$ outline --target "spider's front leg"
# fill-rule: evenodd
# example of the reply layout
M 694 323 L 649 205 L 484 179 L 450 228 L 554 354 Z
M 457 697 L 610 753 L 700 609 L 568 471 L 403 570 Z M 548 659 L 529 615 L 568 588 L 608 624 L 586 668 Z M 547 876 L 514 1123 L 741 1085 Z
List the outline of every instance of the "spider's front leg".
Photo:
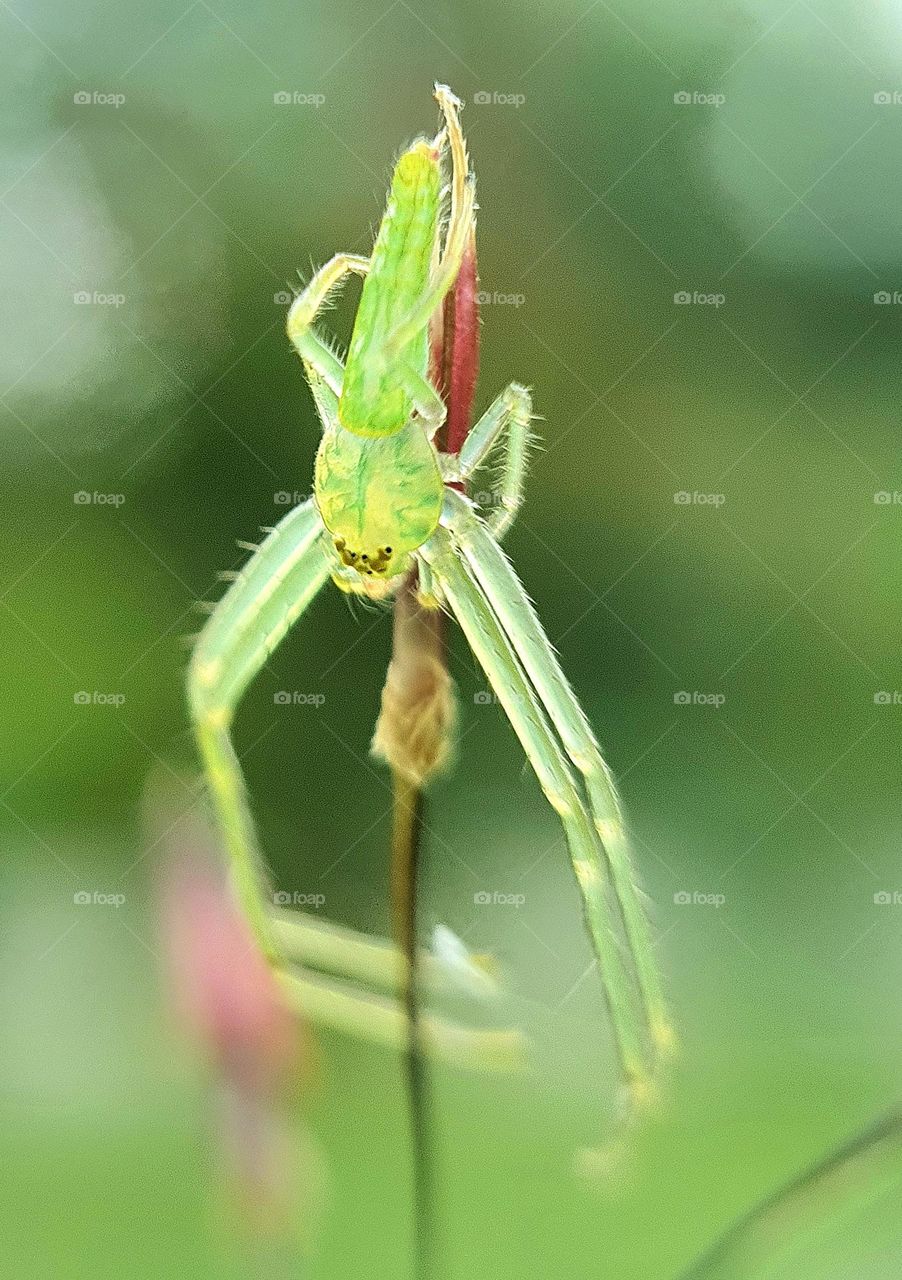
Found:
M 342 364 L 329 345 L 312 327 L 314 319 L 326 302 L 330 294 L 350 272 L 365 276 L 370 266 L 369 258 L 347 253 L 338 253 L 317 271 L 304 289 L 294 300 L 288 313 L 287 324 L 288 335 L 306 366 L 322 379 L 338 397 L 341 393 L 344 370 Z
M 471 429 L 456 461 L 460 480 L 468 480 L 485 463 L 494 447 L 501 441 L 504 445 L 504 456 L 496 500 L 485 521 L 496 540 L 502 538 L 512 523 L 521 504 L 525 479 L 532 417 L 532 402 L 528 390 L 519 384 L 511 383 L 498 396 Z
M 635 1009 L 631 979 L 620 951 L 615 905 L 610 901 L 604 854 L 567 761 L 537 695 L 526 678 L 514 650 L 466 561 L 461 557 L 449 533 L 441 528 L 421 551 L 517 735 L 545 795 L 561 819 L 584 904 L 591 941 L 600 966 L 624 1078 L 635 1103 L 647 1093 L 648 1073 L 644 1026 Z
M 450 513 L 448 521 L 458 552 L 503 630 L 571 760 L 585 782 L 595 828 L 603 844 L 615 889 L 643 1002 L 645 1020 L 655 1049 L 666 1050 L 672 1045 L 673 1033 L 656 961 L 648 922 L 635 880 L 628 840 L 615 786 L 590 727 L 521 582 L 487 527 L 459 495 L 449 490 L 447 502 Z
M 231 858 L 232 872 L 240 902 L 261 947 L 271 960 L 278 960 L 266 899 L 266 874 L 258 847 L 240 765 L 230 738 L 230 728 L 238 702 L 249 684 L 292 625 L 322 587 L 332 567 L 321 519 L 312 499 L 289 512 L 263 542 L 213 612 L 200 635 L 190 663 L 188 678 L 189 703 L 199 748 L 219 824 Z

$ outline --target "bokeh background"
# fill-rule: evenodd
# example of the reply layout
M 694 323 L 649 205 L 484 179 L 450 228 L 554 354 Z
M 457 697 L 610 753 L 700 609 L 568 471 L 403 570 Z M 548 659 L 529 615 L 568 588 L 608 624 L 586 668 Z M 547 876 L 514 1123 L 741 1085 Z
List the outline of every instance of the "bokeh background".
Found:
M 0 1119 L 0 1219 L 6 1270 L 25 1277 L 247 1275 L 239 1246 L 216 1229 L 215 1154 L 206 1074 L 173 1036 L 159 979 L 161 945 L 153 905 L 159 855 L 140 814 L 149 776 L 169 778 L 176 804 L 194 802 L 182 682 L 194 600 L 217 597 L 216 571 L 241 563 L 237 547 L 308 491 L 318 429 L 299 365 L 283 337 L 286 292 L 337 248 L 367 250 L 396 150 L 436 121 L 431 82 L 446 79 L 467 103 L 464 120 L 479 180 L 484 326 L 480 408 L 512 377 L 533 386 L 543 441 L 509 547 L 621 781 L 682 1040 L 667 1099 L 612 1181 L 588 1184 L 571 1176 L 572 1154 L 610 1123 L 614 1081 L 608 1030 L 560 833 L 459 636 L 451 643 L 463 732 L 456 770 L 434 790 L 421 914 L 498 957 L 514 1015 L 533 1040 L 532 1072 L 513 1081 L 435 1070 L 443 1250 L 448 1276 L 673 1277 L 737 1215 L 899 1098 L 902 957 L 899 852 L 902 230 L 902 10 L 897 3 L 671 3 L 409 2 L 61 4 L 3 3 L 0 412 L 4 720 Z M 366 755 L 390 643 L 389 621 L 326 591 L 247 696 L 236 730 L 265 846 L 279 888 L 323 895 L 328 918 L 384 934 L 389 791 Z M 401 1067 L 393 1054 L 325 1032 L 319 1038 L 320 1086 L 297 1111 L 327 1171 L 309 1275 L 408 1274 L 410 1166 Z M 895 1276 L 902 1247 L 902 1209 L 889 1195 L 781 1272 L 801 1278 Z M 354 291 L 327 319 L 346 338 Z M 283 688 L 322 696 L 303 705 L 276 705 Z M 77 892 L 124 898 L 79 905 Z M 522 898 L 478 904 L 477 892 Z

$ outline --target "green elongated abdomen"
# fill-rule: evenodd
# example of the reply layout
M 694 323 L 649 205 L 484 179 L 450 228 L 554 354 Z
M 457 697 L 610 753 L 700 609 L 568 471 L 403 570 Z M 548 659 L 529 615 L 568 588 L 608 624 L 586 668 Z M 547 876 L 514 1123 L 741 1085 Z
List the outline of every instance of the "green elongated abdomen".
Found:
M 437 528 L 445 492 L 435 450 L 419 424 L 410 422 L 393 434 L 379 438 L 365 438 L 340 428 L 325 432 L 317 452 L 314 496 L 321 515 L 344 564 L 369 577 L 392 577 L 409 567 L 409 553 L 421 546 Z
M 400 431 L 412 413 L 412 401 L 392 366 L 402 361 L 424 375 L 427 365 L 427 335 L 425 331 L 389 360 L 385 356 L 385 341 L 427 289 L 439 232 L 441 175 L 438 154 L 432 145 L 421 139 L 402 155 L 396 165 L 387 204 L 372 255 L 370 268 L 364 283 L 349 350 L 339 404 L 339 419 L 346 430 L 360 436 L 381 437 Z

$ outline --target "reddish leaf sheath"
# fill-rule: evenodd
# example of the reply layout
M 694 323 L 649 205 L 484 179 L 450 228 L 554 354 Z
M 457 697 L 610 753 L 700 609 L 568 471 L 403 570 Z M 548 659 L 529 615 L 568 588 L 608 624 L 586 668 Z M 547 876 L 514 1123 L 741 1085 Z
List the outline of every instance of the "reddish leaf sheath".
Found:
M 479 324 L 478 273 L 475 238 L 472 231 L 459 273 L 433 326 L 431 338 L 431 372 L 434 383 L 442 395 L 447 406 L 447 416 L 440 433 L 439 446 L 443 451 L 454 454 L 459 452 L 469 432 L 479 364 Z

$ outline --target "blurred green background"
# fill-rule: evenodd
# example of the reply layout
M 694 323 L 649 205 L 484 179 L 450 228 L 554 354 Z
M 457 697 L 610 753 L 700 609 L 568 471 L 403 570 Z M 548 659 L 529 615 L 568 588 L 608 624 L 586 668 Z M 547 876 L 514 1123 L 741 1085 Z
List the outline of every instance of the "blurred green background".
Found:
M 533 386 L 543 441 L 509 547 L 621 781 L 682 1041 L 666 1107 L 641 1131 L 613 1187 L 571 1178 L 572 1151 L 605 1132 L 615 1090 L 609 1036 L 560 833 L 459 636 L 451 644 L 463 730 L 457 769 L 434 790 L 421 916 L 496 954 L 534 1047 L 532 1074 L 512 1082 L 436 1070 L 443 1249 L 448 1276 L 671 1278 L 733 1218 L 899 1097 L 902 874 L 899 869 L 900 336 L 902 332 L 902 11 L 897 3 L 580 3 L 234 3 L 44 6 L 14 0 L 0 8 L 5 67 L 0 216 L 2 477 L 3 822 L 0 1236 L 8 1272 L 19 1277 L 245 1275 L 237 1251 L 213 1230 L 213 1141 L 204 1075 L 172 1038 L 160 989 L 153 886 L 158 860 L 139 817 L 148 775 L 193 768 L 181 683 L 194 600 L 217 595 L 216 572 L 241 562 L 236 545 L 285 512 L 279 494 L 307 494 L 318 429 L 299 365 L 284 339 L 285 291 L 338 248 L 367 250 L 396 150 L 436 121 L 431 82 L 445 79 L 467 103 L 464 121 L 478 177 L 484 325 L 479 408 L 513 377 Z M 324 914 L 367 931 L 386 932 L 387 779 L 366 758 L 389 647 L 389 622 L 325 591 L 243 705 L 237 729 L 268 857 L 280 889 L 325 895 Z M 328 1179 L 309 1275 L 407 1275 L 410 1191 L 402 1072 L 395 1056 L 330 1034 L 320 1036 L 321 1085 L 305 1109 Z M 781 1274 L 807 1278 L 897 1276 L 902 1211 L 891 1197 Z M 280 688 L 323 694 L 322 706 L 275 706 Z M 121 906 L 74 904 L 79 892 L 125 895 Z M 476 904 L 475 892 L 522 895 L 521 906 Z M 354 291 L 327 319 L 346 338 Z

